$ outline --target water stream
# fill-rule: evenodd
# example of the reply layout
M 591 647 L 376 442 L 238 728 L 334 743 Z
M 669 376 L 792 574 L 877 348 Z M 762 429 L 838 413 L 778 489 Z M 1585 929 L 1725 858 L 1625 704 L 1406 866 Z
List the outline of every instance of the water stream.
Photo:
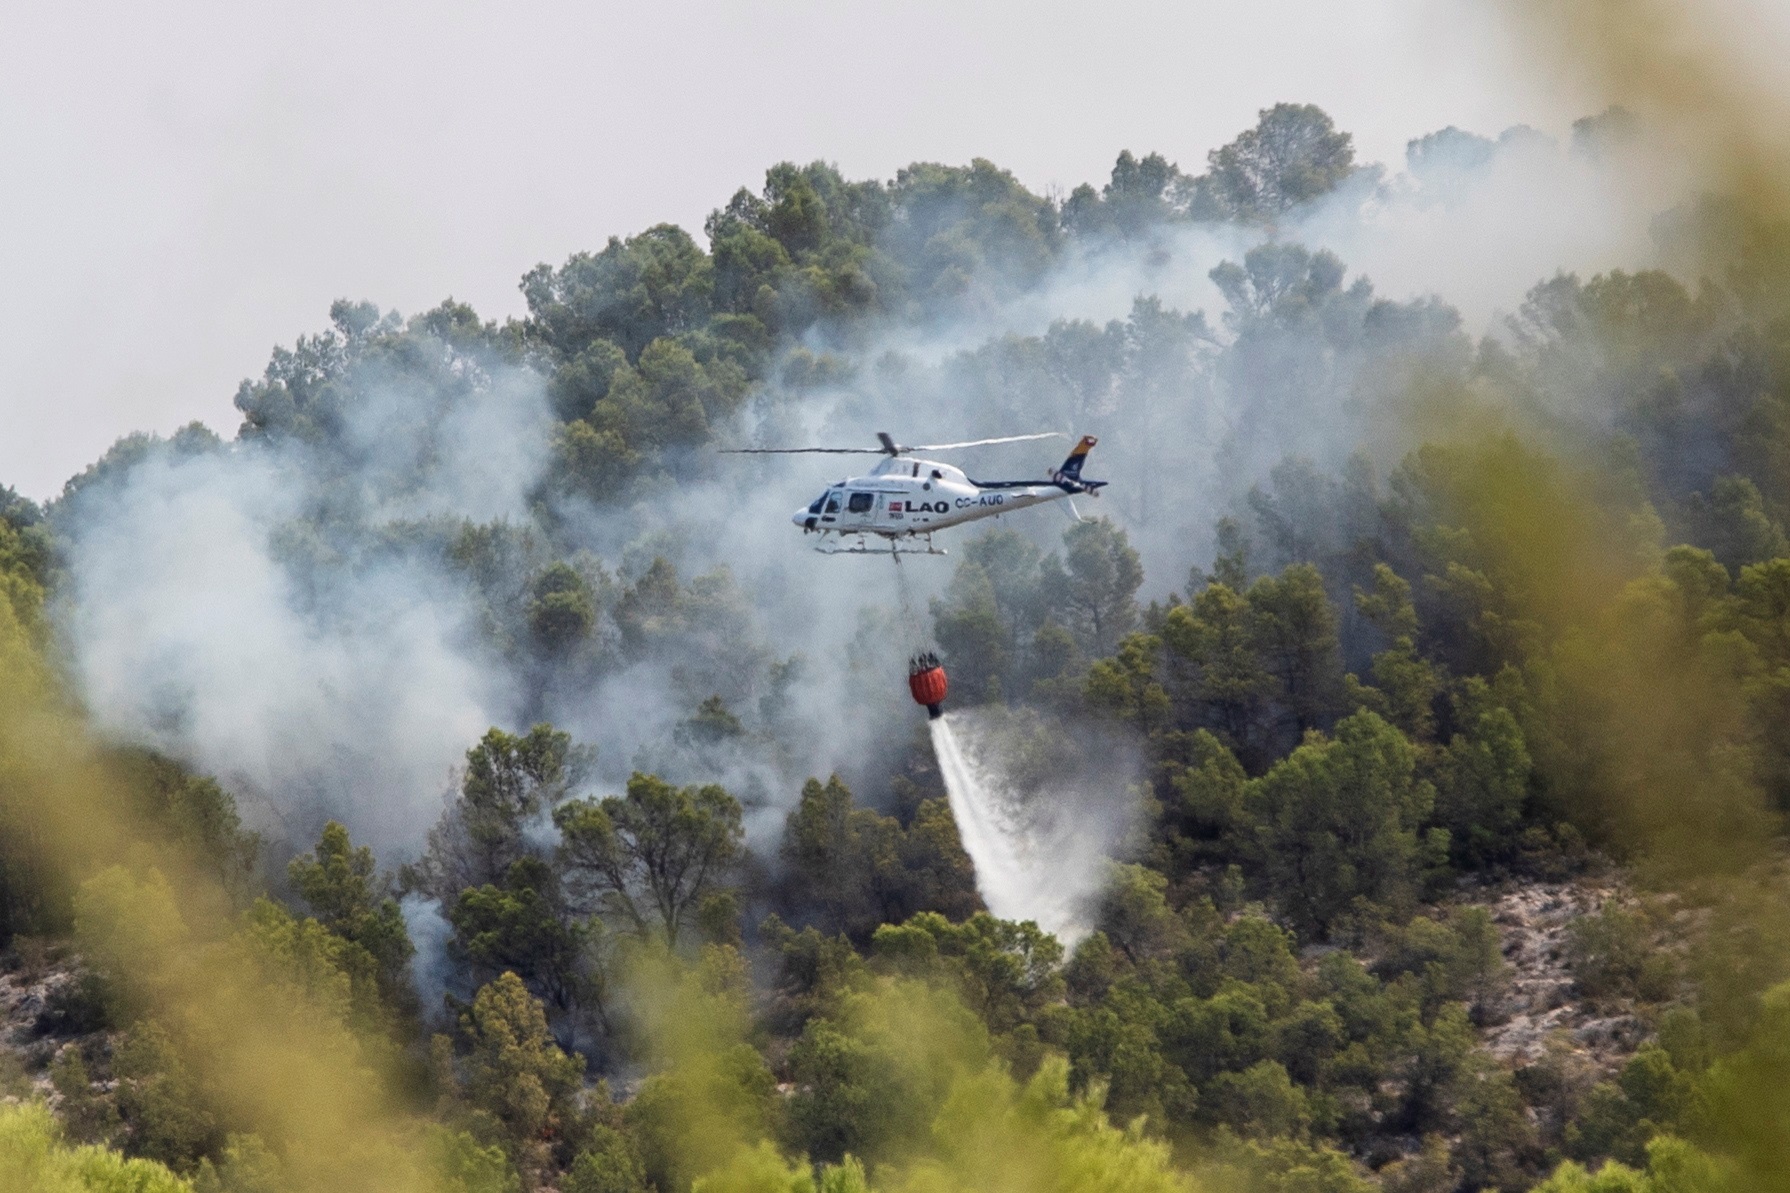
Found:
M 1128 801 L 1102 801 L 1106 808 L 1089 808 L 1085 789 L 1017 792 L 995 760 L 999 752 L 996 730 L 978 720 L 975 710 L 949 714 L 930 722 L 932 741 L 964 848 L 974 863 L 978 889 L 992 914 L 1006 920 L 1032 920 L 1070 947 L 1090 931 L 1095 897 L 1105 880 L 1107 860 L 1129 818 L 1110 812 Z

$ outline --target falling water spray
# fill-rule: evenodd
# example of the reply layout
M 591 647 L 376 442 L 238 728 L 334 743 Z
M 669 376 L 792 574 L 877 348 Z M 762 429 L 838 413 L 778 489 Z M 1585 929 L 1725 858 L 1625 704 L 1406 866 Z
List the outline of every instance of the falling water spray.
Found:
M 1137 805 L 1134 754 L 1123 742 L 1101 742 L 1096 749 L 1032 714 L 976 709 L 946 714 L 929 722 L 934 749 L 963 845 L 974 864 L 978 889 L 990 911 L 1001 919 L 1035 922 L 1071 947 L 1091 930 L 1098 896 L 1111 859 L 1121 851 L 1134 823 Z

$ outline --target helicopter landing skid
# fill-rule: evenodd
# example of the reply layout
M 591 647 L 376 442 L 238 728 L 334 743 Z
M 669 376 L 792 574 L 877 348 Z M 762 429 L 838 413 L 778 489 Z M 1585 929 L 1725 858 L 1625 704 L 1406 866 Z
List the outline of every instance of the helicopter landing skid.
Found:
M 948 554 L 948 550 L 933 546 L 930 534 L 904 538 L 887 538 L 887 545 L 873 545 L 869 535 L 858 534 L 842 537 L 836 542 L 825 540 L 814 549 L 821 554 L 900 555 L 907 554 L 944 556 Z

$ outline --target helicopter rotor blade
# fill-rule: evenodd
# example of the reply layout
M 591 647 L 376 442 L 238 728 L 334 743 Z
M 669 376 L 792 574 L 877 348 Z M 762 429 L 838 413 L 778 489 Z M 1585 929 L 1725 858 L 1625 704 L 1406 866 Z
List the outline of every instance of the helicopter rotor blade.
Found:
M 878 449 L 817 448 L 769 449 L 718 449 L 718 454 L 845 454 L 878 455 L 885 454 Z
M 977 446 L 1055 438 L 1070 438 L 1066 434 L 1058 432 L 1041 433 L 984 439 L 942 444 L 905 446 L 901 449 L 903 453 L 911 452 L 952 450 Z
M 988 445 L 1056 438 L 1071 438 L 1062 432 L 1050 432 L 930 445 L 899 445 L 885 432 L 878 432 L 878 439 L 884 444 L 880 449 L 866 448 L 843 448 L 821 447 L 718 449 L 718 454 L 846 454 L 899 456 L 917 452 L 942 451 Z

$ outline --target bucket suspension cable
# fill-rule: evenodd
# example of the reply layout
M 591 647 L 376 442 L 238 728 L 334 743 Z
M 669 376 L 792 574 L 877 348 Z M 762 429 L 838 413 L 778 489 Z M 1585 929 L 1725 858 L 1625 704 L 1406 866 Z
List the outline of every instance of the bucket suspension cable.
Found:
M 929 720 L 942 717 L 942 704 L 948 692 L 948 683 L 946 673 L 936 652 L 927 645 L 927 635 L 915 608 L 906 574 L 900 567 L 899 556 L 895 556 L 898 601 L 905 630 L 916 645 L 916 650 L 909 658 L 909 685 L 912 698 L 927 709 Z
M 929 636 L 916 608 L 907 573 L 901 566 L 899 555 L 892 555 L 896 572 L 896 586 L 902 629 L 917 650 L 927 644 Z

